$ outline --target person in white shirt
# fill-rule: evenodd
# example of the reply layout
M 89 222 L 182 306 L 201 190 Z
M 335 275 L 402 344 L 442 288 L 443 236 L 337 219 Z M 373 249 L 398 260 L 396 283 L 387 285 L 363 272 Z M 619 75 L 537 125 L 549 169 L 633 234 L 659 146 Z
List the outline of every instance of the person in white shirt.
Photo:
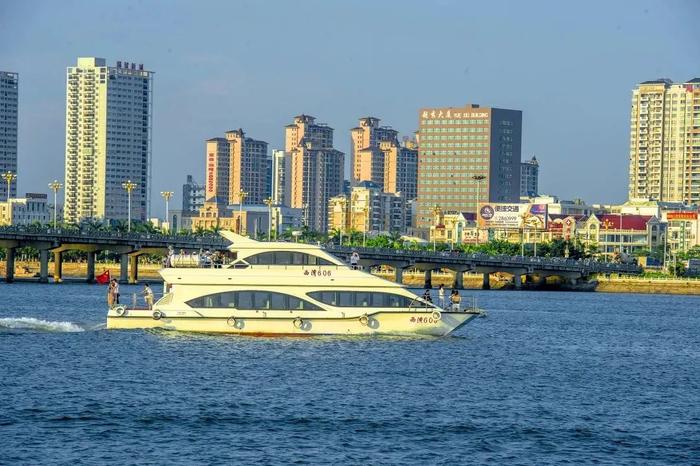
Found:
M 143 289 L 142 294 L 144 294 L 144 298 L 146 305 L 149 310 L 151 310 L 153 306 L 154 295 L 152 290 L 148 284 L 145 284 Z
M 356 270 L 358 267 L 358 263 L 360 258 L 358 253 L 355 251 L 354 250 L 350 258 L 350 264 L 352 268 Z
M 444 286 L 440 283 L 438 290 L 438 297 L 439 307 L 443 309 L 445 308 L 445 291 Z

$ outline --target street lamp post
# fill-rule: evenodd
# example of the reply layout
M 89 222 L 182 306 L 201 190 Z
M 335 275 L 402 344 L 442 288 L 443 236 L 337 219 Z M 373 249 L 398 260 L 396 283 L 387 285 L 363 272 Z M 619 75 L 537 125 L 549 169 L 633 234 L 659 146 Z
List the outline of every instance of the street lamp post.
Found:
M 267 204 L 268 210 L 268 242 L 272 241 L 271 240 L 272 222 L 272 211 L 273 199 L 268 197 L 269 198 L 264 199 L 263 201 L 266 206 Z
M 175 192 L 169 191 L 164 191 L 160 193 L 163 198 L 164 198 L 165 202 L 165 221 L 167 222 L 168 226 L 168 230 L 170 230 L 169 215 L 169 202 L 172 197 L 173 197 L 174 193 Z
M 434 213 L 433 222 L 433 252 L 437 251 L 436 250 L 436 246 L 437 226 L 437 221 L 438 215 L 440 211 L 440 206 L 436 204 L 433 209 L 433 215 Z
M 55 180 L 47 185 L 53 191 L 54 195 L 53 229 L 57 227 L 57 192 L 64 186 L 57 180 Z
M 476 244 L 478 245 L 480 241 L 480 235 L 478 218 L 479 212 L 478 214 L 479 207 L 480 197 L 480 191 L 481 181 L 486 179 L 486 175 L 472 175 L 472 179 L 476 181 L 477 185 L 477 192 L 475 206 L 475 211 L 476 231 L 477 235 L 476 236 Z
M 248 195 L 248 193 L 240 189 L 239 194 L 239 229 L 238 234 L 243 234 L 243 227 L 242 216 L 243 204 L 245 200 L 245 199 Z
M 12 182 L 16 180 L 17 176 L 16 174 L 10 171 L 6 171 L 8 172 L 2 173 L 1 177 L 4 179 L 7 184 L 7 201 L 9 202 L 11 191 L 11 186 Z
M 367 246 L 366 245 L 366 238 L 369 221 L 368 214 L 369 216 L 369 211 L 368 207 L 365 206 L 363 209 L 364 216 L 363 241 L 363 247 Z
M 128 232 L 131 232 L 131 193 L 138 185 L 130 180 L 128 180 L 122 183 L 122 187 L 127 191 L 128 199 L 128 222 L 127 226 Z
M 621 210 L 620 212 L 619 221 L 620 219 L 619 244 L 620 260 L 622 263 L 623 245 L 623 215 Z

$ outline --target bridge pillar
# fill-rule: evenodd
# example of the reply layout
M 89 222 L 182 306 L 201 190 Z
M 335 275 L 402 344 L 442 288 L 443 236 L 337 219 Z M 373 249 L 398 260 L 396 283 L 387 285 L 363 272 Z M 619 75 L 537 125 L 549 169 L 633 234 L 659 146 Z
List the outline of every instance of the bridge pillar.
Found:
M 6 272 L 5 283 L 11 283 L 14 281 L 15 259 L 15 248 L 6 248 Z
M 40 272 L 39 283 L 48 283 L 48 274 L 49 252 L 47 249 L 41 249 L 39 258 L 40 262 Z
M 483 274 L 482 285 L 482 289 L 485 290 L 489 290 L 490 288 L 490 273 L 485 273 Z
M 136 284 L 138 280 L 138 255 L 129 255 L 129 275 L 128 284 Z
M 424 271 L 424 288 L 428 289 L 432 289 L 432 271 L 433 270 L 429 269 Z
M 54 251 L 54 274 L 53 272 L 54 283 L 62 283 L 62 255 L 63 251 Z
M 517 273 L 513 275 L 513 280 L 514 286 L 516 290 L 520 290 L 522 287 L 522 276 L 518 273 Z
M 86 283 L 94 283 L 95 279 L 95 263 L 96 251 L 88 251 L 87 254 L 87 272 Z
M 395 282 L 398 284 L 402 284 L 403 282 L 403 270 L 401 267 L 397 266 L 395 268 Z
M 453 284 L 453 288 L 456 289 L 462 289 L 464 288 L 463 281 L 463 272 L 458 270 L 456 271 L 455 272 L 455 276 Z
M 120 259 L 120 272 L 119 283 L 126 283 L 129 277 L 128 275 L 129 255 L 127 254 L 121 254 Z

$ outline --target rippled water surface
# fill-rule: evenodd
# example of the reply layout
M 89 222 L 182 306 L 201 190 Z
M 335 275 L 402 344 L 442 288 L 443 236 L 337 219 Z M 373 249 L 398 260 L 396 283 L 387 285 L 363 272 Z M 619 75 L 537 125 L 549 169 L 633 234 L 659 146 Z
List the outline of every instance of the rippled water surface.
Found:
M 301 463 L 404 464 L 509 463 L 700 464 L 700 297 L 531 292 L 474 292 L 490 316 L 474 321 L 449 338 L 334 338 L 284 339 L 199 336 L 164 332 L 104 331 L 104 288 L 94 285 L 0 284 L 0 464 L 88 464 Z

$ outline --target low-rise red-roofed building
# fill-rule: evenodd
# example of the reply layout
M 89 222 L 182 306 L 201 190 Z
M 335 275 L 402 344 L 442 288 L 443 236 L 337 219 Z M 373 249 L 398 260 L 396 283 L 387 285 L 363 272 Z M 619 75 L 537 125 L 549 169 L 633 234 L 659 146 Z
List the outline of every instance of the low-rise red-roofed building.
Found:
M 665 243 L 665 224 L 661 223 L 656 216 L 621 214 L 599 214 L 590 216 L 581 220 L 577 229 L 577 236 L 586 245 L 597 244 L 599 253 L 610 260 L 621 254 L 633 255 L 637 252 L 644 250 L 650 250 Z

